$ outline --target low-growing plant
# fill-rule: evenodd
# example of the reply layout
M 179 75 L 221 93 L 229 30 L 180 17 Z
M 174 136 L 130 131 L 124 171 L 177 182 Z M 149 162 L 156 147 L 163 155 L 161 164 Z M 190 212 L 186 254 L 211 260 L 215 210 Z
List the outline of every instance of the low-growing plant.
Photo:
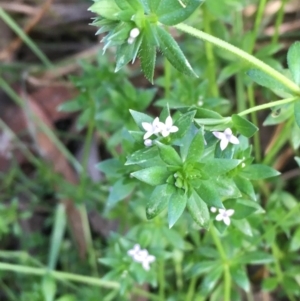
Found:
M 83 75 L 71 79 L 80 92 L 78 97 L 61 105 L 59 110 L 81 112 L 76 122 L 79 130 L 91 126 L 105 142 L 105 147 L 110 157 L 96 165 L 104 175 L 102 194 L 108 194 L 104 203 L 102 196 L 99 205 L 105 217 L 119 220 L 118 231 L 110 233 L 99 257 L 100 277 L 81 276 L 53 271 L 43 278 L 42 287 L 47 300 L 53 300 L 57 291 L 56 280 L 77 281 L 101 287 L 101 293 L 94 295 L 102 300 L 134 300 L 134 294 L 153 300 L 219 301 L 253 300 L 252 287 L 256 277 L 250 270 L 254 267 L 265 275 L 259 279 L 261 291 L 276 292 L 277 300 L 298 300 L 300 296 L 300 271 L 299 264 L 300 234 L 300 219 L 299 190 L 292 194 L 272 164 L 282 146 L 288 141 L 295 152 L 295 163 L 300 164 L 297 150 L 300 144 L 300 42 L 291 43 L 286 55 L 287 68 L 282 67 L 281 62 L 272 56 L 281 48 L 276 40 L 253 54 L 265 3 L 261 0 L 253 30 L 242 36 L 241 29 L 228 18 L 229 10 L 243 5 L 245 1 L 224 1 L 218 4 L 214 1 L 188 0 L 95 0 L 90 9 L 96 16 L 92 24 L 98 27 L 104 51 L 115 57 L 114 66 L 109 59 L 99 58 L 99 66 L 82 63 Z M 266 154 L 262 152 L 257 111 L 272 110 L 263 122 L 264 126 L 282 123 L 283 127 L 275 142 Z M 127 63 L 138 61 L 148 82 L 137 89 L 126 76 L 136 74 L 136 65 L 126 68 Z M 14 267 L 0 263 L 1 269 L 44 275 L 43 269 Z M 264 94 L 265 103 L 256 104 L 256 89 Z M 234 26 L 240 37 L 231 35 L 224 22 Z M 78 293 L 82 300 L 94 300 L 92 295 Z M 186 34 L 183 40 L 175 39 L 174 31 Z M 66 295 L 59 300 L 78 300 L 73 296 Z M 235 87 L 229 80 L 235 76 Z M 0 229 L 0 233 L 6 229 L 5 223 Z M 156 68 L 157 59 L 162 69 Z

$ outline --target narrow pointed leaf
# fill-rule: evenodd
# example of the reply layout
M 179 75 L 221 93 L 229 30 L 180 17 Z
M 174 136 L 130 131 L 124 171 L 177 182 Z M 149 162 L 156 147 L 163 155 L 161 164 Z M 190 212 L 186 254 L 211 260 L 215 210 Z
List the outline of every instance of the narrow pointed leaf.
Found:
M 141 61 L 141 67 L 144 74 L 147 79 L 153 84 L 154 71 L 155 67 L 156 57 L 156 47 L 152 44 L 149 41 L 146 37 L 144 37 L 140 48 L 139 54 L 138 54 Z
M 155 186 L 165 184 L 168 177 L 169 177 L 170 173 L 164 166 L 154 166 L 148 168 L 131 173 L 131 175 L 139 180 L 144 182 L 150 185 Z
M 168 203 L 171 196 L 174 192 L 175 188 L 171 185 L 167 184 L 163 185 L 162 185 L 155 187 L 146 206 L 146 213 L 147 219 L 151 219 L 155 217 L 159 214 L 166 208 L 168 207 Z
M 204 139 L 203 134 L 201 130 L 199 130 L 197 134 L 195 136 L 190 145 L 187 156 L 186 161 L 196 162 L 200 159 L 202 154 L 204 150 Z
M 110 0 L 101 0 L 99 1 L 94 3 L 88 10 L 94 13 L 98 14 L 103 17 L 110 20 L 118 20 L 117 13 L 121 11 L 117 4 L 114 1 Z
M 262 86 L 266 87 L 270 89 L 276 94 L 280 95 L 280 91 L 282 91 L 288 93 L 287 95 L 291 96 L 289 93 L 291 92 L 283 85 L 279 82 L 274 79 L 269 75 L 260 70 L 256 69 L 252 69 L 248 71 L 247 74 L 253 81 Z
M 287 56 L 287 60 L 289 69 L 291 71 L 293 79 L 296 84 L 300 86 L 300 41 L 296 42 L 289 48 Z
M 272 168 L 268 166 L 261 164 L 252 164 L 254 165 L 247 166 L 241 171 L 240 175 L 244 177 L 249 179 L 254 180 L 264 179 L 277 176 L 281 173 Z
M 173 66 L 175 68 L 179 71 L 189 76 L 197 77 L 191 66 L 180 48 L 177 43 L 170 34 L 160 27 L 157 27 L 157 36 L 159 43 L 159 47 L 163 54 L 169 61 Z
M 295 120 L 299 128 L 300 126 L 300 99 L 294 102 L 294 112 Z M 299 55 L 300 57 L 300 54 Z
M 170 146 L 157 142 L 156 145 L 158 146 L 159 154 L 161 158 L 166 164 L 171 165 L 181 165 L 182 163 L 180 156 L 178 154 L 172 146 Z
M 187 197 L 183 189 L 177 189 L 175 193 L 174 192 L 170 198 L 168 206 L 168 218 L 169 228 L 171 228 L 176 222 L 182 214 L 186 206 L 187 202 Z
M 132 110 L 129 110 L 134 120 L 138 126 L 142 131 L 145 131 L 143 127 L 142 126 L 142 122 L 152 123 L 153 119 L 153 118 L 148 115 L 147 115 L 143 113 Z
M 203 169 L 203 171 L 211 177 L 212 177 L 224 174 L 228 172 L 234 168 L 241 162 L 240 160 L 232 159 L 220 159 L 214 158 L 216 159 L 211 159 L 206 161 L 204 166 Z
M 193 191 L 187 203 L 187 207 L 193 219 L 199 226 L 204 228 L 208 228 L 209 224 L 209 217 L 210 217 L 208 208 L 206 204 L 194 190 Z

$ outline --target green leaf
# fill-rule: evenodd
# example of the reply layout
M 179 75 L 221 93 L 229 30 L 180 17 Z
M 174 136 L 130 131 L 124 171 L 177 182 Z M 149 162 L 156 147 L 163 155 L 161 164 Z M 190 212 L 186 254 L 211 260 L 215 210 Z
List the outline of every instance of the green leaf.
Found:
M 260 164 L 252 164 L 254 165 L 247 166 L 241 170 L 240 175 L 246 178 L 253 180 L 257 180 L 264 179 L 277 176 L 281 173 L 272 168 L 268 166 Z
M 237 284 L 239 286 L 245 291 L 248 292 L 250 291 L 250 283 L 246 272 L 244 267 L 240 265 L 232 265 L 234 266 L 230 266 L 230 269 L 231 275 L 233 279 Z
M 271 125 L 275 125 L 281 123 L 291 117 L 293 113 L 293 105 L 291 104 L 286 104 L 288 105 L 284 105 L 272 108 L 272 111 L 266 119 L 263 124 L 265 126 Z
M 217 177 L 217 178 L 214 182 L 215 189 L 219 195 L 221 197 L 227 196 L 225 197 L 227 198 L 237 198 L 242 196 L 239 190 L 233 180 L 233 179 L 223 176 L 224 177 L 220 176 L 222 177 Z
M 257 207 L 254 205 L 250 205 L 252 204 L 256 204 L 251 201 L 247 200 L 239 199 L 229 199 L 224 202 L 224 206 L 227 208 L 234 209 L 235 211 L 233 218 L 238 220 L 239 219 L 243 219 L 247 217 L 253 213 L 257 211 Z
M 273 256 L 265 252 L 259 251 L 250 251 L 252 252 L 247 252 L 247 253 L 239 257 L 238 260 L 241 264 L 252 264 L 256 265 L 272 263 L 274 260 Z
M 182 165 L 182 162 L 180 157 L 174 148 L 171 146 L 166 145 L 161 143 L 157 141 L 156 144 L 157 145 L 159 150 L 159 154 L 162 160 L 168 165 L 173 165 L 178 166 Z
M 191 66 L 185 56 L 176 42 L 170 34 L 165 30 L 161 27 L 157 27 L 157 36 L 159 43 L 159 47 L 163 54 L 176 69 L 181 72 L 189 76 L 197 77 Z
M 154 71 L 155 67 L 156 57 L 156 47 L 151 43 L 150 42 L 145 33 L 145 35 L 143 38 L 141 46 L 138 54 L 141 61 L 141 66 L 142 70 L 144 73 L 146 78 L 153 84 Z
M 253 81 L 262 86 L 266 87 L 270 89 L 276 94 L 280 93 L 279 92 L 279 91 L 283 91 L 289 93 L 291 92 L 283 85 L 279 82 L 274 79 L 269 75 L 260 70 L 256 69 L 250 69 L 247 73 L 247 74 Z
M 185 136 L 185 135 L 189 129 L 194 118 L 196 111 L 194 110 L 181 115 L 175 123 L 179 130 L 172 135 L 172 139 L 175 140 L 180 139 Z
M 295 120 L 299 128 L 300 126 L 300 99 L 294 102 L 294 112 Z M 299 55 L 300 57 L 300 54 Z
M 215 184 L 210 181 L 201 181 L 201 183 L 199 187 L 196 190 L 198 194 L 201 198 L 209 207 L 224 208 L 222 201 L 215 187 Z
M 249 197 L 253 200 L 255 201 L 257 200 L 253 186 L 249 179 L 244 178 L 239 176 L 235 176 L 237 177 L 234 177 L 234 181 L 238 188 L 241 192 Z
M 300 168 L 300 157 L 296 157 L 298 156 L 294 157 L 294 158 Z
M 300 129 L 296 122 L 294 122 L 292 128 L 290 137 L 292 146 L 294 150 L 297 150 L 300 146 Z
M 296 42 L 288 49 L 287 59 L 289 70 L 291 71 L 293 79 L 296 84 L 300 86 L 300 42 Z
M 150 201 L 147 203 L 146 208 L 146 213 L 147 219 L 151 219 L 155 217 L 163 211 L 168 206 L 169 200 L 175 189 L 172 185 L 166 184 L 155 187 L 150 197 Z
M 206 204 L 200 197 L 194 189 L 187 203 L 187 207 L 193 219 L 199 226 L 204 228 L 208 228 L 209 224 L 209 219 L 210 217 L 208 208 Z
M 157 149 L 154 147 L 150 147 L 146 148 L 146 147 L 143 149 L 141 149 L 135 152 L 128 157 L 126 162 L 125 165 L 140 164 L 144 163 L 154 158 L 159 155 L 158 154 Z
M 220 159 L 216 158 L 214 159 L 209 159 L 202 163 L 204 163 L 205 164 L 203 168 L 203 172 L 211 177 L 216 177 L 216 176 L 224 174 L 235 168 L 239 163 L 240 165 L 241 160 L 231 159 Z
M 180 141 L 180 154 L 183 162 L 186 161 L 186 158 L 188 154 L 189 148 L 191 143 L 198 131 L 198 128 L 192 123 L 185 134 Z
M 188 155 L 187 153 L 186 161 L 195 162 L 199 161 L 204 150 L 204 139 L 203 134 L 201 130 L 199 130 L 192 141 L 188 150 Z
M 209 294 L 213 289 L 221 277 L 223 272 L 223 268 L 222 265 L 219 265 L 211 271 L 206 275 L 202 281 L 200 289 L 200 294 L 205 296 Z
M 58 111 L 63 112 L 74 112 L 79 110 L 83 108 L 83 104 L 79 99 L 75 99 L 70 101 L 65 102 L 58 106 Z
M 202 0 L 192 0 L 184 1 L 186 0 L 181 0 L 182 3 L 185 4 L 185 8 L 181 5 L 179 0 L 162 0 L 159 5 L 155 12 L 158 17 L 160 23 L 167 25 L 175 25 L 184 21 L 197 9 L 202 2 Z
M 141 130 L 145 131 L 143 127 L 142 126 L 142 122 L 152 123 L 153 122 L 153 118 L 143 113 L 138 112 L 133 110 L 129 110 L 135 122 Z
M 41 285 L 43 295 L 45 301 L 53 301 L 56 294 L 56 289 L 57 291 L 55 279 L 51 276 L 49 275 L 45 275 L 43 278 L 42 283 L 42 287 Z
M 258 129 L 259 128 L 246 119 L 238 115 L 234 114 L 233 116 L 232 114 L 232 121 L 235 128 L 243 135 L 248 138 L 252 137 Z
M 291 240 L 289 249 L 291 252 L 296 251 L 300 249 L 300 228 L 299 226 L 293 235 Z
M 97 166 L 95 167 L 107 175 L 105 176 L 112 177 L 116 177 L 120 176 L 121 172 L 121 169 L 124 167 L 118 159 L 108 159 L 106 160 L 101 162 L 96 165 Z
M 274 291 L 279 284 L 278 282 L 278 278 L 276 277 L 268 277 L 270 278 L 266 278 L 263 280 L 262 287 L 264 291 L 270 291 L 270 292 Z
M 131 173 L 131 175 L 139 180 L 144 182 L 150 185 L 155 186 L 165 184 L 168 177 L 169 177 L 170 173 L 166 168 L 165 166 L 154 166 L 148 168 Z
M 173 193 L 169 200 L 168 209 L 168 218 L 169 228 L 171 228 L 176 222 L 182 214 L 186 206 L 187 202 L 187 195 L 186 195 L 184 190 L 182 189 L 177 189 L 175 193 Z
M 115 206 L 120 200 L 124 199 L 131 194 L 135 187 L 136 183 L 133 182 L 123 177 L 117 181 L 111 188 L 111 189 L 107 202 L 107 209 L 109 210 Z
M 106 0 L 99 0 L 93 4 L 88 10 L 99 15 L 107 19 L 114 20 L 118 20 L 117 12 L 118 14 L 120 11 L 120 9 L 115 2 L 116 1 Z

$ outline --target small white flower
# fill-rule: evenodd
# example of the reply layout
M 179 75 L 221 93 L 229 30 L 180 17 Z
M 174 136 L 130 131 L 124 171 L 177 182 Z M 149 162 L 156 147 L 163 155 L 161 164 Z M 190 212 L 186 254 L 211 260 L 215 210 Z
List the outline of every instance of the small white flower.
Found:
M 178 127 L 173 125 L 173 121 L 171 116 L 168 116 L 166 119 L 165 124 L 163 124 L 163 127 L 161 131 L 162 136 L 165 137 L 169 136 L 170 133 L 174 133 L 178 131 Z
M 143 138 L 146 140 L 147 139 L 154 134 L 157 134 L 162 131 L 161 130 L 164 125 L 162 122 L 160 122 L 158 117 L 156 117 L 152 123 L 142 122 L 142 127 L 144 128 L 146 132 Z
M 232 209 L 227 209 L 229 210 L 223 209 L 219 209 L 219 213 L 216 217 L 217 222 L 218 221 L 222 221 L 228 226 L 229 226 L 231 221 L 230 222 L 230 217 L 234 214 L 234 210 Z
M 237 137 L 232 134 L 232 130 L 230 128 L 226 128 L 224 132 L 213 132 L 213 135 L 219 139 L 220 141 L 221 139 L 220 146 L 220 147 L 222 151 L 228 146 L 229 142 L 233 144 L 239 144 L 239 141 Z
M 217 208 L 213 207 L 212 208 L 211 206 L 210 211 L 213 213 L 217 212 Z
M 147 147 L 153 146 L 152 145 L 153 143 L 151 139 L 147 139 L 144 141 L 144 145 Z
M 128 44 L 132 44 L 136 38 L 137 38 L 140 33 L 140 30 L 137 28 L 133 28 L 130 32 L 130 34 L 128 40 L 127 39 Z
M 126 253 L 130 256 L 131 256 L 134 261 L 138 263 L 141 263 L 143 268 L 147 271 L 149 271 L 150 267 L 150 263 L 154 262 L 156 258 L 152 255 L 150 255 L 146 249 L 141 249 L 140 245 L 139 244 L 135 244 L 137 245 L 134 245 L 133 249 L 130 250 Z

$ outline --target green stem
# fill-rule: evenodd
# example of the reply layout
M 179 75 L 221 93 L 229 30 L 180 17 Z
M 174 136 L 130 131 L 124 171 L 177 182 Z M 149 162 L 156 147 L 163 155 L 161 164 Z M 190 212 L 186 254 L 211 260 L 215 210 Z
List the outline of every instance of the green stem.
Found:
M 252 55 L 218 38 L 208 34 L 202 31 L 185 24 L 181 23 L 182 24 L 175 25 L 174 27 L 183 32 L 187 33 L 205 41 L 209 42 L 216 46 L 225 50 L 235 55 L 243 60 L 248 62 L 252 65 L 266 73 L 289 89 L 293 93 L 300 95 L 300 87 L 276 70 L 263 62 Z
M 282 129 L 280 134 L 277 139 L 276 142 L 269 151 L 266 155 L 263 161 L 263 164 L 270 165 L 274 160 L 274 158 L 286 142 L 289 140 L 292 126 L 294 121 L 293 118 L 290 118 L 286 123 Z
M 207 62 L 207 74 L 209 82 L 211 96 L 215 97 L 219 97 L 219 92 L 217 83 L 216 74 L 216 64 L 214 55 L 213 50 L 213 45 L 205 40 L 205 50 Z M 210 26 L 211 19 L 210 14 L 206 8 L 206 5 L 204 5 L 203 8 L 204 29 L 208 34 L 211 34 L 211 24 Z
M 194 298 L 196 285 L 197 279 L 196 277 L 192 277 L 189 285 L 187 294 L 185 300 L 186 301 L 191 301 L 195 300 L 192 298 Z
M 278 282 L 281 283 L 283 282 L 284 278 L 284 274 L 281 267 L 280 262 L 280 254 L 277 246 L 274 242 L 271 247 L 272 249 L 272 253 L 274 260 L 275 270 Z M 285 290 L 285 292 L 287 295 L 289 300 L 292 301 L 296 301 L 296 299 L 290 293 Z
M 223 247 L 220 239 L 215 230 L 214 226 L 212 225 L 211 224 L 210 229 L 211 236 L 215 244 L 218 251 L 223 262 L 224 276 L 224 301 L 230 301 L 231 299 L 230 294 L 231 296 L 231 276 L 229 266 L 229 262 L 225 251 Z
M 45 55 L 38 47 L 29 37 L 18 25 L 0 6 L 0 17 L 27 45 L 36 55 L 43 63 L 47 68 L 51 68 L 52 67 L 52 63 L 50 61 Z
M 18 265 L 0 262 L 0 270 L 32 275 L 41 276 L 45 276 L 43 275 L 49 274 L 58 280 L 67 280 L 86 284 L 101 287 L 108 289 L 119 289 L 121 285 L 120 283 L 112 281 L 108 281 L 92 277 L 81 275 L 55 271 L 50 271 L 46 269 L 29 267 L 29 266 Z M 141 289 L 137 288 L 133 288 L 133 293 L 142 296 L 149 298 L 151 300 L 158 301 L 162 300 L 156 296 Z
M 161 301 L 165 301 L 165 277 L 164 270 L 165 268 L 163 260 L 162 262 L 161 260 L 158 266 L 158 272 L 159 290 L 159 300 Z
M 284 8 L 287 2 L 287 0 L 282 0 L 280 9 L 277 15 L 276 21 L 275 24 L 275 32 L 272 38 L 272 45 L 274 45 L 278 42 L 279 34 L 279 28 L 282 23 L 284 15 Z
M 256 162 L 260 162 L 261 160 L 261 154 L 260 139 L 259 132 L 256 132 L 254 135 L 254 150 Z M 254 108 L 256 107 L 255 105 L 254 92 L 253 85 L 249 85 L 247 89 L 249 104 L 250 104 L 250 108 Z M 251 112 L 251 120 L 254 125 L 258 127 L 259 126 L 258 121 L 257 115 L 255 112 Z
M 293 98 L 289 98 L 281 100 L 275 101 L 268 103 L 256 106 L 248 109 L 237 114 L 240 116 L 243 116 L 251 113 L 265 109 L 270 108 L 281 105 L 285 104 L 290 103 L 299 99 L 298 97 L 291 97 Z

